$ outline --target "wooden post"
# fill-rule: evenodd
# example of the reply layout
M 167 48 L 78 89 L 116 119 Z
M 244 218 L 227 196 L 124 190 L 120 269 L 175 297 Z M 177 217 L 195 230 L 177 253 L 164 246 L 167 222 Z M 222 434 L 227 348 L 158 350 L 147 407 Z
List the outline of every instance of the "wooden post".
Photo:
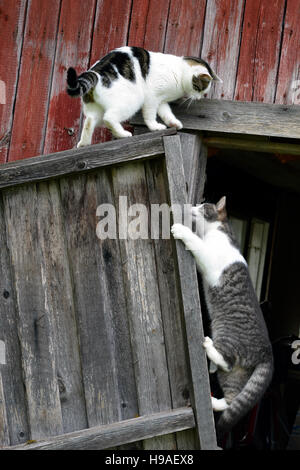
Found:
M 191 254 L 188 252 L 180 241 L 176 240 L 175 245 L 178 265 L 179 281 L 181 289 L 182 301 L 190 363 L 194 396 L 193 403 L 199 438 L 201 449 L 216 449 L 217 447 L 213 413 L 211 404 L 209 379 L 206 356 L 202 346 L 204 339 L 201 311 L 197 280 L 196 266 Z M 185 181 L 182 161 L 180 136 L 163 137 L 164 143 L 170 200 L 171 204 L 177 204 L 187 200 L 185 188 Z

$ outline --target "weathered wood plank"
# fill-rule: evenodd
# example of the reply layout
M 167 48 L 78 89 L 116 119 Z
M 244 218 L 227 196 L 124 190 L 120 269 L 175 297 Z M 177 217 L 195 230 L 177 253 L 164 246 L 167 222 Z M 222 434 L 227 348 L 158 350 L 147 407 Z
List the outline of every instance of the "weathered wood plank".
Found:
M 0 193 L 0 296 L 0 340 L 5 344 L 5 364 L 0 364 L 3 390 L 3 411 L 7 418 L 7 429 L 11 445 L 24 442 L 30 438 L 26 408 L 27 408 L 24 385 L 23 385 L 22 362 L 18 333 L 17 312 L 13 275 L 10 260 L 10 254 L 8 249 L 5 218 L 2 196 Z
M 128 45 L 143 47 L 151 51 L 163 52 L 164 48 L 165 38 L 170 0 L 166 0 L 162 2 L 159 0 L 145 0 L 141 2 L 138 0 L 133 0 L 132 7 L 132 12 L 128 40 Z
M 300 28 L 298 27 L 300 15 L 300 0 L 288 0 L 286 10 L 282 43 L 280 60 L 280 64 L 277 81 L 277 85 L 275 102 L 285 104 L 300 104 L 300 70 L 299 66 L 300 60 Z
M 137 413 L 134 380 L 132 376 L 132 363 L 128 337 L 126 333 L 126 303 L 122 280 L 122 268 L 117 243 L 112 240 L 109 246 L 97 239 L 96 228 L 97 223 L 96 214 L 99 203 L 114 204 L 113 196 L 108 178 L 105 172 L 100 172 L 96 175 L 81 175 L 77 177 L 62 179 L 60 183 L 70 264 L 72 273 L 82 368 L 88 425 L 92 426 L 119 421 L 125 417 L 134 417 Z M 122 318 L 116 319 L 117 314 L 116 309 Z M 117 340 L 123 340 L 124 344 L 120 345 Z M 110 262 L 115 265 L 109 267 Z
M 223 81 L 223 83 L 215 83 L 208 95 L 210 97 L 216 98 L 233 99 L 236 74 L 239 52 L 243 13 L 245 0 L 239 0 L 229 1 L 227 0 L 209 0 L 207 3 L 203 41 L 201 55 L 211 66 Z
M 48 440 L 27 445 L 13 446 L 5 450 L 98 450 L 105 449 L 136 441 L 152 438 L 156 436 L 162 436 L 169 433 L 177 432 L 195 427 L 193 409 L 186 407 L 173 410 L 160 412 L 103 426 L 99 426 L 77 432 L 61 435 Z
M 235 99 L 245 101 L 256 101 L 273 103 L 275 97 L 277 73 L 279 60 L 280 46 L 284 8 L 285 1 L 279 0 L 273 0 L 271 8 L 269 0 L 252 0 L 246 2 L 244 18 L 244 26 L 241 43 L 235 95 Z
M 271 136 L 289 138 L 300 138 L 300 107 L 295 105 L 285 105 L 262 103 L 204 99 L 197 102 L 192 103 L 189 109 L 181 105 L 172 104 L 172 108 L 175 114 L 183 123 L 184 129 L 198 131 L 213 131 L 234 134 L 238 133 L 241 134 Z M 138 114 L 130 121 L 134 124 L 143 125 L 142 115 Z
M 199 133 L 186 133 L 183 132 L 179 133 L 181 141 L 182 154 L 185 176 L 186 176 L 188 197 L 188 202 L 193 205 L 199 204 L 202 200 L 206 178 L 207 149 L 203 142 L 203 140 Z
M 83 72 L 88 69 L 89 61 L 89 53 L 92 42 L 92 31 L 94 24 L 95 0 L 86 0 L 84 3 L 79 0 L 62 0 L 62 2 L 55 55 L 55 61 L 52 79 L 50 102 L 47 116 L 45 142 L 42 154 L 48 154 L 54 152 L 60 151 L 74 147 L 79 140 L 80 117 L 81 111 L 81 98 L 73 99 L 66 94 L 66 71 L 70 66 L 75 67 L 78 74 Z
M 9 429 L 7 413 L 6 408 L 6 404 L 5 395 L 2 378 L 2 370 L 1 370 L 3 366 L 2 367 L 0 363 L 0 448 L 4 446 L 9 446 L 10 444 Z
M 162 221 L 170 231 L 170 223 L 167 218 L 171 217 L 168 202 L 165 174 L 165 167 L 163 159 L 146 162 L 145 164 L 149 197 L 149 201 L 151 205 L 151 224 L 153 224 L 155 230 L 151 231 L 154 245 L 161 310 L 166 349 L 166 354 L 172 401 L 173 408 L 184 406 L 190 403 L 191 381 L 188 364 L 188 353 L 186 347 L 185 340 L 184 325 L 181 313 L 179 288 L 176 276 L 176 272 L 173 248 L 172 243 L 169 238 L 163 239 Z M 177 444 L 177 449 L 197 449 L 197 439 L 195 431 L 187 431 L 176 436 Z M 159 226 L 157 227 L 156 218 L 153 207 L 162 208 L 162 212 L 161 221 L 157 220 Z
M 173 128 L 141 136 L 136 136 L 125 139 L 113 141 L 81 148 L 64 151 L 51 154 L 46 157 L 38 156 L 23 161 L 11 162 L 0 166 L 0 189 L 30 182 L 42 181 L 69 174 L 78 173 L 105 166 L 121 163 L 128 160 L 143 159 L 152 157 L 163 152 L 162 136 L 177 133 Z
M 165 410 L 171 408 L 171 400 L 164 338 L 161 314 L 161 310 L 153 245 L 149 235 L 149 227 L 143 225 L 143 220 L 137 228 L 129 221 L 125 220 L 129 227 L 120 236 L 120 245 L 125 287 L 127 295 L 127 306 L 130 329 L 139 411 L 142 415 Z M 138 212 L 132 216 L 142 215 L 140 204 L 149 211 L 148 193 L 144 167 L 143 163 L 131 163 L 122 167 L 113 169 L 113 185 L 118 209 L 127 220 L 127 210 L 119 206 L 124 202 L 119 198 L 125 195 L 127 207 L 132 207 L 135 203 Z M 173 435 L 168 437 L 154 439 L 144 443 L 144 448 L 151 449 L 175 449 L 175 443 Z M 139 238 L 139 231 L 143 230 L 143 238 Z M 148 213 L 144 222 L 148 224 Z
M 181 288 L 182 304 L 184 315 L 190 365 L 193 387 L 193 403 L 201 449 L 217 449 L 213 414 L 211 405 L 210 392 L 210 388 L 206 356 L 202 344 L 204 339 L 199 295 L 197 279 L 196 267 L 191 254 L 188 252 L 180 241 L 176 240 L 174 244 L 177 258 L 180 288 Z M 182 204 L 187 201 L 184 174 L 182 162 L 180 136 L 164 137 L 164 139 L 170 201 L 173 204 Z
M 300 155 L 300 145 L 298 144 L 285 143 L 266 141 L 251 140 L 247 139 L 235 138 L 230 137 L 230 138 L 215 136 L 211 137 L 207 137 L 203 138 L 203 142 L 207 145 L 213 147 L 219 148 L 223 148 L 241 150 L 247 150 L 257 152 L 262 152 L 280 154 L 285 155 Z
M 200 56 L 201 42 L 201 36 L 203 35 L 204 19 L 206 7 L 206 0 L 172 0 L 170 4 L 165 43 L 164 52 L 181 56 Z
M 14 103 L 17 87 L 20 61 L 23 39 L 23 32 L 26 13 L 26 0 L 16 0 L 12 7 L 6 0 L 0 0 L 0 6 L 1 10 L 0 17 L 0 42 L 3 46 L 0 49 L 0 88 L 1 86 L 0 97 L 0 163 L 6 162 L 8 153 L 11 135 L 11 130 L 13 119 L 13 111 Z
M 47 307 L 47 313 L 53 320 L 53 337 L 54 349 L 53 353 L 56 363 L 56 377 L 60 394 L 61 409 L 64 433 L 82 429 L 87 427 L 86 410 L 83 391 L 81 365 L 79 353 L 78 336 L 74 309 L 73 290 L 66 244 L 65 228 L 63 222 L 58 182 L 54 181 L 44 183 L 40 183 L 38 187 L 38 214 L 39 244 L 41 252 L 41 267 L 43 288 Z
M 30 434 L 32 439 L 46 437 L 63 433 L 63 428 L 55 356 L 55 345 L 53 336 L 54 328 L 53 321 L 43 286 L 46 281 L 43 270 L 40 243 L 40 235 L 37 221 L 39 217 L 39 199 L 36 186 L 31 185 L 12 191 L 8 190 L 3 193 L 4 207 L 7 226 L 7 236 L 14 274 L 15 288 L 18 312 L 18 333 L 20 340 L 24 382 L 26 391 L 28 415 L 30 426 Z
M 22 159 L 36 155 L 41 155 L 43 146 L 45 128 L 48 106 L 48 99 L 51 86 L 51 76 L 54 59 L 54 54 L 60 7 L 60 0 L 55 0 L 51 2 L 44 2 L 42 9 L 40 0 L 29 0 L 28 5 L 28 14 L 25 28 L 17 96 L 14 111 L 14 116 L 8 161 Z

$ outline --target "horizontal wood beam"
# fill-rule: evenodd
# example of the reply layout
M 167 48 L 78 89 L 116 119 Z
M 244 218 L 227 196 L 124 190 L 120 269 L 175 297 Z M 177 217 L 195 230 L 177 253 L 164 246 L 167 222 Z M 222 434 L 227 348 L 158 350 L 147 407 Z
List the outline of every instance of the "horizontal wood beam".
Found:
M 118 446 L 125 444 L 185 430 L 190 429 L 195 427 L 194 414 L 192 408 L 186 407 L 173 410 L 161 412 L 102 426 L 98 426 L 70 433 L 57 436 L 38 442 L 18 445 L 4 448 L 6 450 L 100 450 Z
M 0 189 L 26 183 L 42 181 L 70 174 L 78 173 L 110 165 L 122 163 L 128 160 L 132 161 L 142 159 L 146 159 L 164 153 L 162 137 L 165 135 L 171 135 L 176 133 L 176 129 L 173 128 L 162 131 L 154 132 L 149 133 L 89 146 L 26 159 L 7 163 L 0 166 Z
M 192 103 L 189 107 L 183 104 L 172 104 L 172 109 L 177 118 L 181 120 L 185 130 L 202 131 L 213 131 L 217 132 L 259 135 L 300 139 L 300 105 L 283 105 L 254 102 L 229 101 L 225 100 L 209 99 L 203 99 Z M 131 120 L 132 125 L 142 125 L 144 121 L 140 113 Z
M 223 149 L 241 150 L 250 151 L 290 155 L 300 155 L 300 145 L 288 143 L 282 143 L 263 141 L 244 139 L 220 137 L 215 137 L 211 137 L 203 138 L 203 142 L 208 146 Z

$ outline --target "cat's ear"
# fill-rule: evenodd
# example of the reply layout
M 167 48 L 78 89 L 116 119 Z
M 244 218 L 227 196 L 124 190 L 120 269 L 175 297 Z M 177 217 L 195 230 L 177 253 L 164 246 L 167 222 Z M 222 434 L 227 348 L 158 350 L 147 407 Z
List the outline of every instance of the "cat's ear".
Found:
M 213 81 L 214 81 L 218 82 L 223 83 L 223 81 L 217 74 L 212 71 L 212 75 Z
M 218 212 L 219 218 L 220 220 L 224 220 L 227 216 L 226 205 L 226 196 L 223 196 L 218 202 L 216 205 L 216 208 Z

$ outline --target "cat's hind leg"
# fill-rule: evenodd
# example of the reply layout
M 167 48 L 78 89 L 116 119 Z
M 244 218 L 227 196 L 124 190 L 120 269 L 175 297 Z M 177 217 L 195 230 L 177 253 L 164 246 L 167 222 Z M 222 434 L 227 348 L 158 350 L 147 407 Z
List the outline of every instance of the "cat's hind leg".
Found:
M 110 129 L 113 135 L 118 138 L 123 138 L 132 136 L 132 133 L 124 129 L 123 127 L 119 121 L 119 117 L 118 112 L 113 109 L 109 109 L 104 113 L 103 120 L 104 125 L 109 129 Z
M 92 137 L 96 126 L 100 126 L 102 122 L 103 112 L 101 108 L 97 104 L 92 103 L 84 106 L 84 112 L 85 118 L 84 122 L 80 140 L 77 145 L 77 149 L 84 146 L 91 145 L 92 141 Z
M 168 103 L 161 103 L 159 106 L 158 110 L 158 114 L 160 117 L 168 127 L 174 127 L 179 130 L 182 129 L 183 125 L 182 125 L 181 121 L 178 120 L 173 113 Z
M 226 398 L 218 399 L 214 397 L 211 397 L 212 406 L 213 410 L 214 411 L 218 412 L 223 411 L 229 406 L 225 399 Z

